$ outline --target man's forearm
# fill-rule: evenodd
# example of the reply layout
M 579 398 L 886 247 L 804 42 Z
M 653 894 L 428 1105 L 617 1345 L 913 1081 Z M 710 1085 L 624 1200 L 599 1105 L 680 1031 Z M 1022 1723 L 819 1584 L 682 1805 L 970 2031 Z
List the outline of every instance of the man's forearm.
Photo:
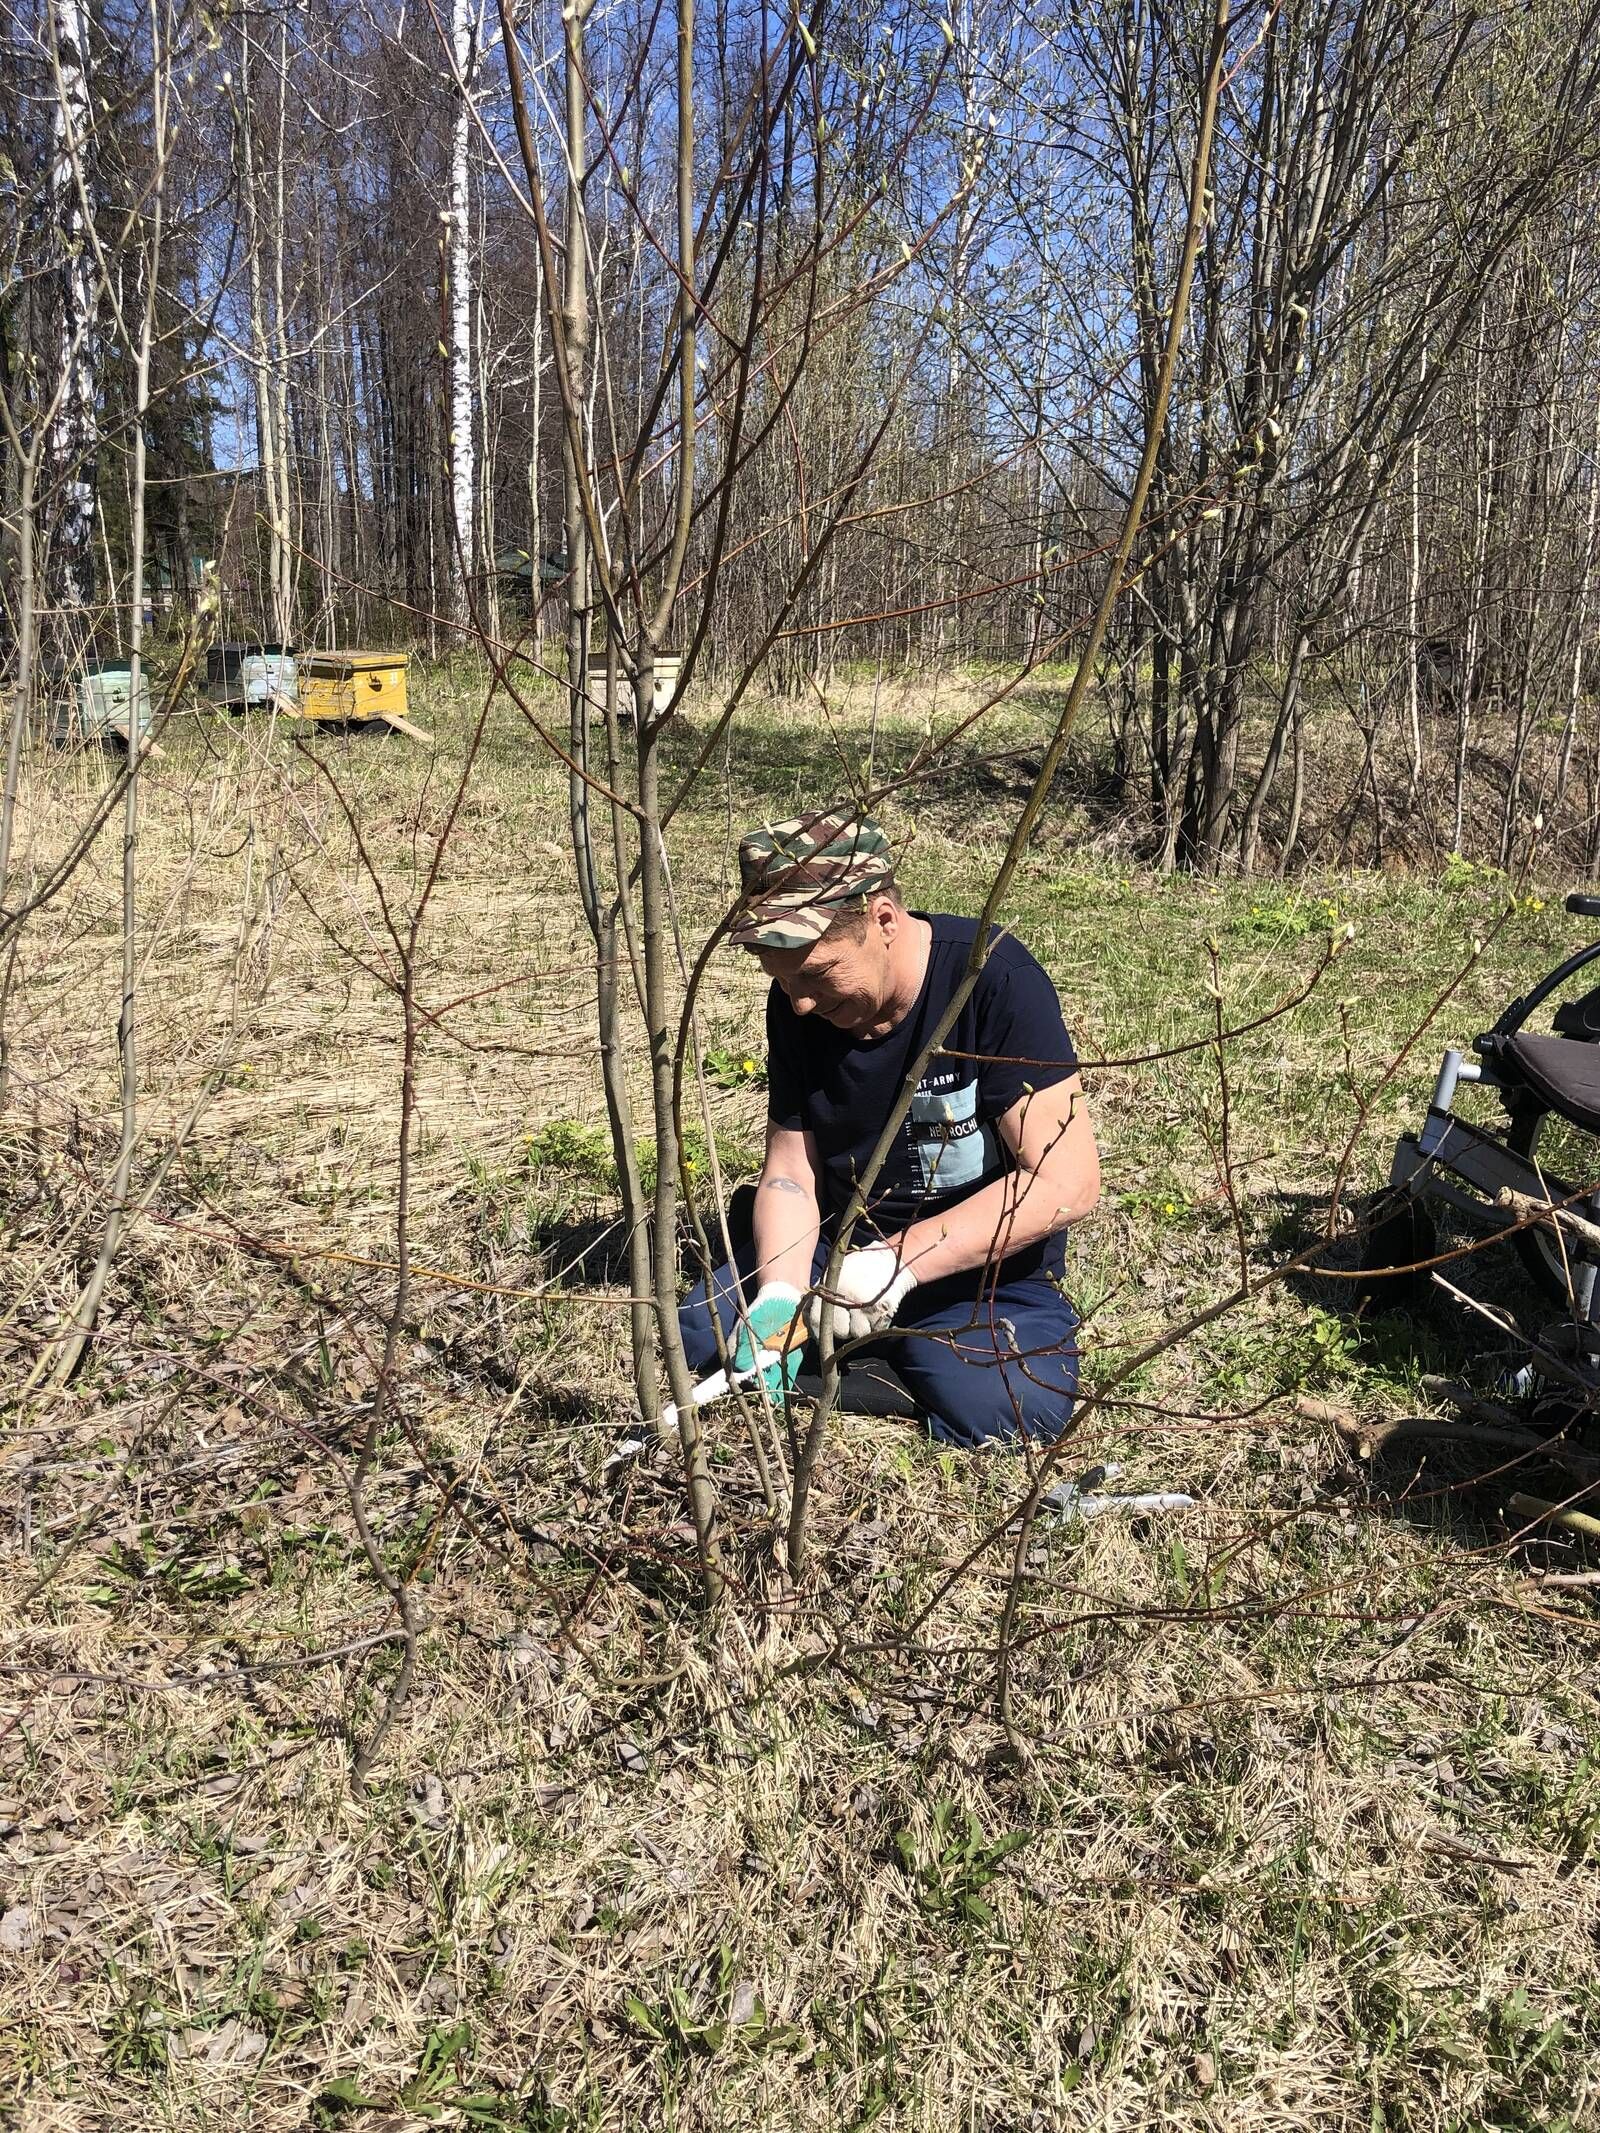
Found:
M 763 1174 L 757 1185 L 753 1218 L 753 1233 L 757 1259 L 757 1278 L 760 1283 L 783 1283 L 802 1292 L 808 1289 L 820 1226 L 820 1212 L 814 1191 L 798 1180 L 781 1173 Z
M 908 1225 L 899 1237 L 889 1239 L 920 1285 L 994 1263 L 1042 1241 L 1089 1211 L 1076 1204 L 1067 1185 L 1040 1172 L 1018 1171 L 996 1180 L 935 1217 Z

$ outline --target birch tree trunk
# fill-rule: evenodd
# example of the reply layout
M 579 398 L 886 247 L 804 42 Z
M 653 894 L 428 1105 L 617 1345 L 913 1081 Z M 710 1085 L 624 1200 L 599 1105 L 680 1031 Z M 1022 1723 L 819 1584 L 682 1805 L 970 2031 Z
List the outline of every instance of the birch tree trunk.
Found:
M 170 143 L 163 51 L 156 41 L 153 110 L 157 158 L 150 193 L 148 251 L 138 264 L 141 307 L 135 328 L 113 290 L 111 300 L 121 339 L 133 355 L 134 389 L 129 500 L 130 520 L 127 619 L 130 677 L 126 740 L 129 771 L 123 794 L 121 882 L 121 987 L 117 1042 L 121 1102 L 118 1152 L 98 1255 L 54 1348 L 46 1352 L 50 1381 L 60 1387 L 74 1374 L 93 1332 L 107 1280 L 121 1244 L 127 1222 L 138 1128 L 138 1000 L 137 861 L 140 819 L 140 765 L 147 748 L 139 713 L 143 675 L 146 557 L 147 446 L 163 235 L 164 184 Z
M 286 12 L 279 25 L 274 229 L 273 233 L 274 299 L 271 377 L 274 427 L 277 441 L 276 472 L 273 601 L 273 634 L 285 645 L 294 638 L 300 528 L 296 523 L 300 501 L 297 475 L 291 470 L 290 373 L 286 288 L 286 253 L 289 240 L 287 202 L 287 117 L 289 93 L 288 21 Z
M 1450 851 L 1460 853 L 1465 829 L 1466 790 L 1473 705 L 1484 667 L 1485 608 L 1490 548 L 1490 527 L 1494 512 L 1497 475 L 1495 438 L 1484 430 L 1484 336 L 1481 332 L 1475 358 L 1471 403 L 1474 443 L 1478 453 L 1474 494 L 1471 579 L 1462 674 L 1457 702 Z
M 275 634 L 282 643 L 290 638 L 285 603 L 286 561 L 283 552 L 287 529 L 281 517 L 279 467 L 281 440 L 273 378 L 261 258 L 262 242 L 251 93 L 251 51 L 249 25 L 240 23 L 241 86 L 241 174 L 247 250 L 251 338 L 251 367 L 257 453 L 257 482 L 268 533 L 268 565 L 265 592 Z
M 95 595 L 97 337 L 91 268 L 92 240 L 86 216 L 89 190 L 87 163 L 91 118 L 85 47 L 87 20 L 79 0 L 52 0 L 56 79 L 49 191 L 58 254 L 57 303 L 61 388 L 50 435 L 49 480 L 59 499 L 48 549 L 47 603 L 56 609 L 65 646 L 69 617 L 87 610 Z
M 526 474 L 528 497 L 528 542 L 533 649 L 535 658 L 542 657 L 544 591 L 543 572 L 544 529 L 541 505 L 540 471 L 543 359 L 543 321 L 545 306 L 542 256 L 536 247 L 533 259 L 533 344 L 530 392 L 530 427 Z
M 449 440 L 455 556 L 450 578 L 452 615 L 461 622 L 469 615 L 469 584 L 476 571 L 475 518 L 474 380 L 472 350 L 473 281 L 469 237 L 469 136 L 472 86 L 479 40 L 472 0 L 454 0 L 452 44 L 457 100 L 453 134 L 448 214 L 451 333 L 451 403 Z

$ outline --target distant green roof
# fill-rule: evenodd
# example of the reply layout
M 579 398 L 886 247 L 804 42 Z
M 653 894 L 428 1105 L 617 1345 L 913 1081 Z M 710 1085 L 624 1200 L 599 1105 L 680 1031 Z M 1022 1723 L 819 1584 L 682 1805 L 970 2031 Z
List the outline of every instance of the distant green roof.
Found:
M 532 581 L 532 560 L 528 551 L 517 547 L 508 547 L 495 556 L 495 569 L 498 575 Z M 558 582 L 567 575 L 568 563 L 564 552 L 545 553 L 540 562 L 540 581 L 546 585 Z

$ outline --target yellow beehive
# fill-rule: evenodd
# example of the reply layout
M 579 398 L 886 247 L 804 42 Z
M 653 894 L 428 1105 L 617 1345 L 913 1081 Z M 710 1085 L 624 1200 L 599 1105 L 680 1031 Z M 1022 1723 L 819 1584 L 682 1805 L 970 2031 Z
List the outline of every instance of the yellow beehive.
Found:
M 298 659 L 299 711 L 303 718 L 354 723 L 380 721 L 418 738 L 429 738 L 407 719 L 409 654 L 403 653 L 355 650 L 303 653 Z

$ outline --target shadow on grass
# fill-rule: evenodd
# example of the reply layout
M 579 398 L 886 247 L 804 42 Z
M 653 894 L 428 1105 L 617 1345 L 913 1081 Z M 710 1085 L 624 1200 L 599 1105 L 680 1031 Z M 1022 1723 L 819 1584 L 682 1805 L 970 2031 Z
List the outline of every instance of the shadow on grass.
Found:
M 813 706 L 776 707 L 766 718 L 740 725 L 729 758 L 729 792 L 735 811 L 779 819 L 805 808 L 854 804 L 859 788 L 889 786 L 906 773 L 928 740 L 923 728 L 903 718 L 884 724 L 869 752 L 868 728 L 854 720 L 831 735 Z M 1031 789 L 1043 760 L 1042 745 L 986 746 L 981 726 L 955 744 L 909 791 L 919 812 L 939 827 L 950 810 L 966 828 L 977 808 L 992 807 L 1015 813 Z M 1058 775 L 1050 808 L 1056 816 L 1082 809 L 1096 828 L 1124 817 L 1129 795 L 1116 777 L 1104 736 L 1086 734 L 1074 740 Z M 672 772 L 687 771 L 703 742 L 703 733 L 688 725 L 668 728 L 663 756 Z
M 1517 1331 L 1500 1331 L 1489 1319 L 1447 1295 L 1425 1272 L 1387 1284 L 1359 1278 L 1372 1236 L 1393 1215 L 1397 1196 L 1388 1189 L 1361 1198 L 1345 1198 L 1354 1225 L 1342 1231 L 1320 1256 L 1317 1267 L 1289 1274 L 1286 1285 L 1302 1302 L 1356 1325 L 1369 1351 L 1366 1358 L 1383 1373 L 1404 1380 L 1408 1343 L 1413 1362 L 1424 1371 L 1460 1371 L 1469 1362 L 1492 1359 L 1499 1368 L 1517 1368 L 1526 1358 L 1526 1340 L 1537 1338 L 1553 1316 L 1549 1302 L 1531 1281 L 1510 1244 L 1449 1223 L 1431 1206 L 1439 1231 L 1428 1256 L 1450 1255 L 1438 1269 L 1444 1279 L 1487 1310 L 1511 1316 Z M 1325 1236 L 1329 1200 L 1319 1193 L 1283 1193 L 1266 1241 L 1273 1252 L 1288 1255 L 1306 1251 Z
M 610 1286 L 627 1288 L 629 1279 L 627 1230 L 618 1211 L 569 1209 L 540 1215 L 530 1223 L 529 1237 L 542 1267 L 541 1279 L 553 1289 L 568 1290 Z M 690 1286 L 700 1275 L 698 1249 L 690 1221 L 679 1213 L 679 1258 L 684 1286 Z M 714 1207 L 701 1209 L 715 1257 L 722 1257 Z
M 541 1263 L 543 1280 L 556 1289 L 578 1289 L 599 1286 L 626 1286 L 629 1279 L 627 1231 L 618 1213 L 588 1213 L 566 1212 L 539 1216 L 530 1226 L 530 1239 Z
M 1351 1205 L 1358 1222 L 1330 1247 L 1322 1270 L 1292 1273 L 1285 1284 L 1305 1305 L 1344 1322 L 1355 1336 L 1351 1359 L 1366 1382 L 1347 1397 L 1353 1412 L 1379 1406 L 1414 1414 L 1451 1410 L 1452 1388 L 1501 1412 L 1483 1420 L 1600 1451 L 1600 1419 L 1582 1396 L 1565 1396 L 1547 1383 L 1517 1381 L 1530 1359 L 1530 1342 L 1558 1340 L 1562 1315 L 1529 1277 L 1510 1243 L 1440 1221 L 1435 1252 L 1458 1254 L 1439 1270 L 1461 1294 L 1513 1320 L 1504 1330 L 1423 1275 L 1384 1291 L 1350 1278 L 1361 1266 L 1365 1242 L 1395 1204 L 1388 1190 Z M 1505 1506 L 1515 1490 L 1562 1502 L 1574 1492 L 1571 1472 L 1538 1451 L 1491 1440 L 1475 1446 L 1464 1418 L 1459 1441 L 1396 1436 L 1365 1460 L 1349 1452 L 1371 1505 L 1474 1551 L 1503 1545 L 1520 1522 Z M 1269 1239 L 1275 1250 L 1301 1252 L 1324 1233 L 1328 1202 L 1322 1195 L 1286 1195 Z M 1564 1561 L 1569 1552 L 1562 1544 L 1534 1542 L 1537 1553 Z

